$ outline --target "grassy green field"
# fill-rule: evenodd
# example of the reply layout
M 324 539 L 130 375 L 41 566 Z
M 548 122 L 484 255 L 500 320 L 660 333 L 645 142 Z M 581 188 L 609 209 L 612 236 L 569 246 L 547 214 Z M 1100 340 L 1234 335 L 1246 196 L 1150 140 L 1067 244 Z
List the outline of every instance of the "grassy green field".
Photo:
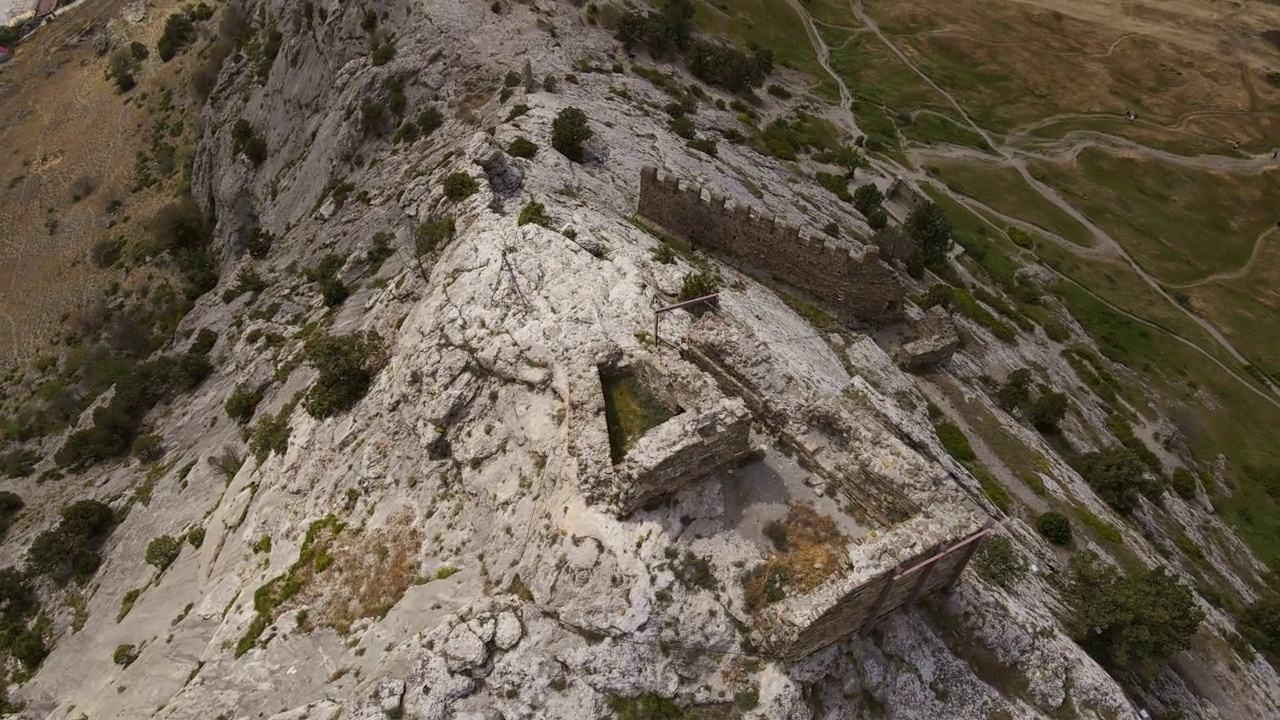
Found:
M 1262 247 L 1251 270 L 1242 277 L 1216 280 L 1184 290 L 1191 300 L 1192 306 L 1222 330 L 1237 347 L 1248 348 L 1254 363 L 1274 377 L 1280 377 L 1280 331 L 1280 227 L 1273 227 L 1262 241 Z
M 735 39 L 744 45 L 757 45 L 772 50 L 777 64 L 804 72 L 813 81 L 815 94 L 828 101 L 838 101 L 839 93 L 836 82 L 821 68 L 800 18 L 785 0 L 738 0 L 732 3 L 696 3 L 695 23 L 705 31 Z
M 1084 226 L 1038 193 L 1013 168 L 986 165 L 976 162 L 951 162 L 933 161 L 926 168 L 940 178 L 954 190 L 974 199 L 1001 213 L 1024 220 L 1076 244 L 1088 247 L 1094 244 L 1093 236 Z
M 1072 166 L 1040 160 L 1028 164 L 1034 177 L 1059 189 L 1064 197 L 1115 238 L 1154 278 L 1172 284 L 1191 282 L 1213 273 L 1237 269 L 1245 265 L 1258 235 L 1275 224 L 1280 213 L 1280 170 L 1249 176 L 1233 175 L 1190 169 L 1091 149 L 1082 151 Z
M 962 122 L 949 115 L 944 115 L 931 110 L 914 113 L 911 123 L 900 129 L 902 134 L 910 141 L 924 145 L 950 145 L 974 148 L 995 156 L 995 151 L 987 141 Z

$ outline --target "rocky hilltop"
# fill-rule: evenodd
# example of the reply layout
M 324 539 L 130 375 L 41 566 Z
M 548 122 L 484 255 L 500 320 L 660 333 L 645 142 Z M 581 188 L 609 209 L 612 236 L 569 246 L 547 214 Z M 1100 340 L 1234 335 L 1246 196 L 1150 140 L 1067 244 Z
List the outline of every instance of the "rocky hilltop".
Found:
M 1004 515 L 934 434 L 931 410 L 963 416 L 934 382 L 905 374 L 893 356 L 925 312 L 909 301 L 875 324 L 825 314 L 822 299 L 725 253 L 699 252 L 682 222 L 659 223 L 640 195 L 644 167 L 733 205 L 865 264 L 902 297 L 926 291 L 887 250 L 867 245 L 868 219 L 812 177 L 833 163 L 783 161 L 725 138 L 743 102 L 643 53 L 633 58 L 600 23 L 601 9 L 549 2 L 248 3 L 246 38 L 225 61 L 204 107 L 190 193 L 212 219 L 219 281 L 181 321 L 173 348 L 185 352 L 213 330 L 212 373 L 190 392 L 151 411 L 164 462 L 98 464 L 74 482 L 14 481 L 28 508 L 5 538 L 5 556 L 19 558 L 69 501 L 88 496 L 128 510 L 102 547 L 103 564 L 72 600 L 46 604 L 52 653 L 12 695 L 28 718 L 592 718 L 596 717 L 909 718 L 1137 718 L 1140 706 L 1210 718 L 1274 716 L 1280 681 L 1264 659 L 1238 660 L 1222 641 L 1233 621 L 1202 599 L 1202 639 L 1185 654 L 1199 685 L 1165 667 L 1135 699 L 1069 636 L 1061 586 L 1067 558 L 1021 519 Z M 959 581 L 875 622 L 831 626 L 833 635 L 799 649 L 787 643 L 848 588 L 979 531 L 990 516 L 1024 572 L 1003 583 L 954 563 Z M 1041 335 L 1003 345 L 982 326 L 955 318 L 967 339 L 945 372 L 965 389 L 1036 360 L 1066 388 L 1075 378 Z M 1006 421 L 1041 458 L 1047 491 L 1109 518 L 1111 510 L 1038 433 Z M 842 117 L 802 92 L 812 80 L 779 65 L 771 81 L 793 88 L 749 110 L 765 117 Z M 616 402 L 665 406 L 665 417 L 623 441 L 612 436 Z M 558 117 L 580 108 L 590 132 L 575 160 L 552 146 Z M 933 313 L 921 358 L 944 362 L 959 340 L 951 320 Z M 1169 497 L 1193 528 L 1241 543 L 1199 504 Z M 1149 539 L 1126 526 L 1122 541 L 1141 565 L 1163 562 Z M 876 161 L 851 172 L 887 191 L 896 175 Z M 718 291 L 717 306 L 653 312 L 704 292 Z M 156 537 L 178 540 L 166 563 L 150 562 Z M 695 444 L 688 463 L 657 479 L 669 458 Z M 691 97 L 697 112 L 672 113 L 673 95 Z M 1112 547 L 1081 537 L 1078 544 L 1110 559 Z M 1075 441 L 1090 442 L 1071 417 L 1062 430 Z M 981 392 L 966 389 L 967 399 L 997 409 Z M 41 594 L 71 597 L 50 583 Z

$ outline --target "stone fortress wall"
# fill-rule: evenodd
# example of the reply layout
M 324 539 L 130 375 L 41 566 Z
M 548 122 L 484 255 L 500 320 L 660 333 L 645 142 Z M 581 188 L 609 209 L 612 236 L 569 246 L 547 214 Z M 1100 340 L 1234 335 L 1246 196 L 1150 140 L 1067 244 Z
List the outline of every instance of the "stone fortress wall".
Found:
M 802 234 L 799 228 L 785 224 L 746 205 L 731 204 L 722 196 L 659 174 L 657 168 L 647 167 L 642 170 L 638 206 L 639 214 L 693 244 L 723 253 L 769 273 L 819 299 L 844 321 L 891 322 L 902 318 L 904 289 L 896 273 L 879 259 L 878 248 L 868 246 L 859 253 L 848 246 Z

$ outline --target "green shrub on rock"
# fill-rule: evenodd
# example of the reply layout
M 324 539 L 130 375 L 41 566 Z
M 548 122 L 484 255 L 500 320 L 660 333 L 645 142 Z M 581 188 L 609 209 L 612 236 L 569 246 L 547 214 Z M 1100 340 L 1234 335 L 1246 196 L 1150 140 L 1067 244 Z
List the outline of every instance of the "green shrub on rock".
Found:
M 319 370 L 319 376 L 306 395 L 304 407 L 314 418 L 324 419 L 350 409 L 367 393 L 376 372 L 376 363 L 385 346 L 381 336 L 374 331 L 365 331 L 342 337 L 323 336 L 308 341 L 305 349 L 306 361 Z
M 1069 520 L 1061 513 L 1051 511 L 1041 514 L 1036 521 L 1036 528 L 1039 533 L 1051 542 L 1058 545 L 1068 545 L 1072 540 L 1072 532 Z
M 572 107 L 561 111 L 553 122 L 552 129 L 552 147 L 572 161 L 581 163 L 585 158 L 585 151 L 583 144 L 594 135 L 588 124 L 586 115 L 580 108 Z
M 477 181 L 469 175 L 463 172 L 456 172 L 449 175 L 444 179 L 443 186 L 446 197 L 452 201 L 460 201 L 477 192 L 479 188 Z
M 524 137 L 518 137 L 508 145 L 507 153 L 514 157 L 529 159 L 534 157 L 538 150 L 538 146 L 532 141 Z
M 181 550 L 181 541 L 169 535 L 162 535 L 151 540 L 147 548 L 145 558 L 147 563 L 152 565 L 162 572 L 177 558 Z

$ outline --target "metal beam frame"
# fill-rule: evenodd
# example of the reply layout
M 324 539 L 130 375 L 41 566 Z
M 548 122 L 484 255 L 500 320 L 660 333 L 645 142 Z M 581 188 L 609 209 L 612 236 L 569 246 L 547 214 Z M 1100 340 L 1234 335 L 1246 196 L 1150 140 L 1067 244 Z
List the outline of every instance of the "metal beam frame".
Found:
M 905 568 L 900 565 L 890 574 L 880 594 L 864 621 L 859 633 L 860 637 L 866 638 L 874 628 L 883 613 L 889 597 L 895 587 L 900 580 L 916 573 L 923 571 L 903 605 L 908 608 L 913 607 L 923 593 L 927 583 L 938 561 L 960 551 L 964 551 L 965 555 L 953 574 L 942 590 L 947 593 L 952 589 L 984 538 L 998 527 L 998 523 L 993 519 L 988 519 L 983 527 L 953 545 L 943 542 L 939 543 L 929 556 L 911 566 Z
M 910 608 L 914 607 L 924 589 L 934 570 L 938 566 L 934 563 L 930 563 L 921 573 L 910 594 L 904 604 L 905 607 Z M 947 555 L 948 542 L 942 541 L 935 549 L 933 557 L 939 557 Z
M 944 593 L 950 593 L 958 582 L 964 570 L 976 552 L 985 536 L 994 532 L 998 525 L 995 519 L 991 518 L 979 531 L 972 535 L 962 543 L 967 546 L 964 558 L 959 564 L 950 579 L 942 589 Z M 954 549 L 959 549 L 959 545 Z
M 714 310 L 719 310 L 719 293 L 709 295 L 655 309 L 654 312 L 654 338 L 655 346 L 662 342 L 659 333 L 659 319 L 661 314 L 681 309 L 685 309 L 699 305 L 704 304 Z
M 859 636 L 865 639 L 873 629 L 896 582 L 900 575 L 900 571 L 895 571 L 886 581 L 882 590 L 871 610 L 865 619 L 862 627 L 859 632 Z

